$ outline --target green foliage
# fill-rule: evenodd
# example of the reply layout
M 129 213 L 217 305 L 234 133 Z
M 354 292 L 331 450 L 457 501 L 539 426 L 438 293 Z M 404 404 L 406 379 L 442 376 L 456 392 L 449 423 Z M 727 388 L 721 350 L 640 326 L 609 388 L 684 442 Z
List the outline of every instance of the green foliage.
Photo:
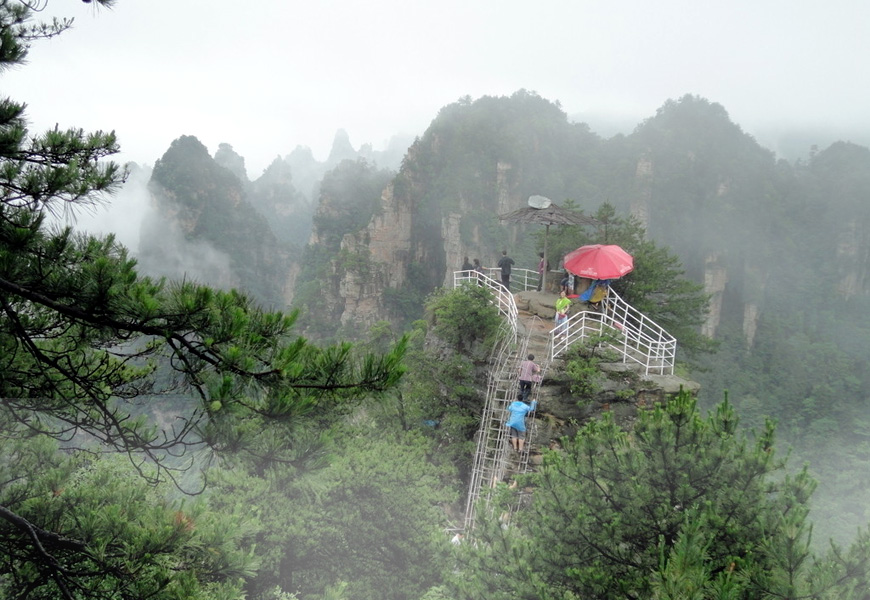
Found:
M 581 397 L 581 401 L 589 401 L 601 388 L 597 380 L 601 375 L 597 365 L 600 362 L 590 357 L 578 357 L 565 364 L 565 373 L 570 378 L 569 389 L 572 395 Z
M 255 595 L 274 586 L 299 592 L 304 597 L 322 597 L 333 585 L 346 588 L 348 597 L 373 600 L 381 598 L 402 599 L 418 597 L 424 590 L 440 581 L 448 557 L 447 540 L 440 530 L 444 518 L 439 506 L 456 498 L 451 489 L 451 469 L 428 461 L 431 446 L 418 432 L 400 431 L 389 425 L 382 426 L 359 413 L 352 424 L 338 425 L 328 437 L 328 464 L 306 472 L 303 461 L 273 464 L 259 476 L 244 473 L 238 468 L 220 473 L 216 482 L 214 503 L 224 511 L 243 510 L 257 515 L 259 525 L 253 539 L 264 562 L 260 574 L 248 590 Z
M 382 403 L 378 411 L 381 421 L 400 425 L 404 429 L 418 429 L 436 445 L 440 456 L 465 470 L 469 468 L 474 449 L 472 439 L 479 425 L 479 415 L 483 402 L 483 384 L 476 377 L 474 360 L 468 356 L 430 342 L 425 322 L 418 322 L 418 327 L 414 332 L 406 358 L 407 372 L 400 385 L 396 397 Z
M 460 352 L 470 352 L 476 347 L 483 352 L 488 351 L 496 341 L 502 319 L 493 303 L 492 294 L 485 288 L 481 286 L 465 285 L 460 288 L 448 291 L 443 289 L 436 291 L 427 303 L 427 309 L 432 315 L 434 323 L 433 332 Z
M 360 277 L 365 277 L 370 274 L 371 262 L 368 254 L 352 253 L 345 249 L 341 249 L 335 260 L 336 266 L 344 271 L 353 273 Z
M 600 363 L 611 359 L 610 353 L 605 350 L 605 343 L 612 342 L 612 336 L 596 336 L 587 339 L 582 343 L 572 345 L 564 355 L 563 370 L 569 381 L 568 387 L 571 394 L 580 397 L 581 401 L 590 401 L 601 388 L 600 380 L 604 377 L 599 368 Z
M 166 488 L 148 485 L 141 475 L 130 468 L 128 459 L 117 456 L 97 459 L 78 453 L 63 456 L 48 439 L 21 438 L 0 448 L 0 511 L 4 520 L 0 545 L 4 558 L 3 576 L 0 580 L 0 597 L 18 597 L 23 590 L 33 597 L 116 598 L 136 598 L 175 599 L 237 597 L 242 578 L 252 576 L 256 563 L 252 550 L 239 544 L 249 522 L 212 512 L 204 501 L 171 502 L 166 499 Z M 29 535 L 23 536 L 17 529 L 26 522 Z M 26 543 L 37 538 L 41 545 Z
M 512 527 L 502 528 L 494 516 L 483 520 L 471 543 L 462 545 L 461 569 L 451 584 L 457 598 L 553 598 L 675 598 L 698 597 L 763 598 L 786 597 L 863 598 L 868 586 L 868 548 L 863 540 L 848 551 L 818 558 L 809 551 L 808 500 L 816 485 L 805 470 L 791 476 L 784 473 L 785 463 L 773 455 L 774 429 L 769 422 L 752 443 L 738 432 L 736 415 L 726 401 L 709 417 L 702 419 L 690 394 L 682 393 L 666 405 L 640 413 L 631 432 L 622 432 L 607 414 L 603 420 L 590 422 L 572 439 L 564 439 L 564 450 L 547 453 L 541 470 L 528 478 L 535 491 L 531 507 L 515 515 Z
M 338 315 L 324 309 L 323 294 L 338 286 L 338 278 L 332 267 L 333 252 L 324 245 L 306 245 L 302 258 L 294 296 L 293 305 L 301 310 L 299 326 L 306 334 L 316 339 L 323 340 L 333 339 L 339 327 Z
M 427 294 L 431 288 L 429 284 L 429 273 L 427 268 L 419 262 L 413 262 L 407 265 L 407 281 L 401 288 L 388 288 L 384 290 L 384 297 L 385 303 L 395 320 L 402 324 L 406 324 L 422 316 Z
M 407 286 L 397 288 L 386 288 L 383 293 L 384 302 L 391 312 L 403 321 L 418 316 L 421 310 L 420 296 Z

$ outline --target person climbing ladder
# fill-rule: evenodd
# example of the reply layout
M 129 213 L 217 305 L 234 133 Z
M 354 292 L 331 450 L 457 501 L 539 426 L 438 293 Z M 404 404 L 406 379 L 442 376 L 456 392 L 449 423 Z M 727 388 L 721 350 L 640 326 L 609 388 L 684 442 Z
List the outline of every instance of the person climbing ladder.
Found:
M 508 409 L 510 416 L 505 425 L 509 428 L 510 440 L 511 445 L 516 452 L 522 453 L 524 446 L 526 429 L 525 418 L 527 414 L 534 411 L 537 405 L 536 399 L 529 404 L 517 399 L 509 405 Z
M 518 399 L 524 402 L 528 402 L 528 397 L 531 392 L 535 376 L 541 372 L 541 368 L 534 362 L 535 357 L 534 354 L 529 354 L 526 359 L 520 363 L 519 370 L 519 392 Z

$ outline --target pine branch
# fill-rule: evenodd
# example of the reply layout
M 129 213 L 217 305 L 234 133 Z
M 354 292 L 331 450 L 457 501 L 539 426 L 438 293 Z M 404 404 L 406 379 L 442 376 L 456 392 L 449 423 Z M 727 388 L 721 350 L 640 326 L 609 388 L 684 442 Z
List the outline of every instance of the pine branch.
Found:
M 45 549 L 44 543 L 57 548 L 87 554 L 86 546 L 83 542 L 64 537 L 52 532 L 39 528 L 4 506 L 0 505 L 0 517 L 19 529 L 32 541 L 32 545 L 42 562 L 50 569 L 50 573 L 62 594 L 68 600 L 75 600 L 66 583 L 66 578 L 69 574 L 59 563 L 57 559 Z

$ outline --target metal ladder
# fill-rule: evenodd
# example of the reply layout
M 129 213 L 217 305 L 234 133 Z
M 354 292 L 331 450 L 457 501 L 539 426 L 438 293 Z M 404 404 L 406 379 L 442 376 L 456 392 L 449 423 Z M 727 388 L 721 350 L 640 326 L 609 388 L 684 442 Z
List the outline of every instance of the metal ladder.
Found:
M 504 340 L 493 354 L 492 365 L 480 427 L 476 436 L 476 446 L 466 507 L 464 527 L 467 532 L 474 527 L 476 512 L 481 496 L 487 506 L 491 493 L 499 482 L 504 481 L 509 472 L 524 473 L 529 471 L 530 440 L 535 438 L 536 424 L 533 412 L 527 416 L 526 444 L 513 463 L 506 424 L 508 416 L 507 407 L 517 398 L 519 365 L 527 353 L 530 333 L 518 349 L 508 338 Z M 541 382 L 534 382 L 530 397 L 537 399 Z M 540 364 L 542 379 L 549 364 L 549 359 Z

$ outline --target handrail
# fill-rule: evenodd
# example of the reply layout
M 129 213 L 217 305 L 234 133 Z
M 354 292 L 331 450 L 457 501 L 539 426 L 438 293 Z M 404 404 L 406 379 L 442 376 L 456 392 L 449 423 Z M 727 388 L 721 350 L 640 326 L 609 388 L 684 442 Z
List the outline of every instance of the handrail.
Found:
M 571 316 L 561 330 L 554 329 L 550 332 L 549 353 L 551 360 L 566 350 L 573 342 L 594 335 L 606 336 L 603 344 L 619 353 L 624 363 L 633 362 L 643 367 L 644 374 L 672 375 L 674 371 L 677 340 L 647 316 L 627 303 L 611 289 L 602 302 L 602 312 L 588 310 L 579 312 Z
M 527 354 L 532 328 L 528 329 L 518 348 L 505 337 L 494 351 L 491 360 L 492 366 L 480 426 L 478 431 L 466 505 L 465 530 L 474 528 L 477 506 L 482 496 L 487 507 L 491 491 L 505 478 L 510 460 L 508 434 L 505 422 L 508 417 L 507 408 L 519 394 L 519 365 Z M 522 452 L 517 455 L 516 465 L 511 469 L 518 473 L 528 473 L 531 443 L 526 443 Z M 530 442 L 536 435 L 537 427 L 533 411 L 527 415 L 526 440 Z M 532 386 L 532 396 L 536 401 L 540 392 L 540 380 Z M 545 359 L 540 364 L 542 378 L 549 365 L 549 361 Z
M 520 291 L 537 290 L 538 280 L 540 276 L 538 271 L 529 269 L 519 268 L 514 268 L 511 272 L 510 282 L 512 291 L 516 292 Z M 485 267 L 484 270 L 487 276 L 496 281 L 501 282 L 501 270 L 497 267 Z
M 550 362 L 549 353 L 547 355 L 538 360 L 539 371 L 536 378 L 533 382 L 530 396 L 537 401 L 539 397 L 542 382 L 549 368 Z M 537 316 L 533 316 L 530 320 L 531 325 L 528 329 L 522 346 L 518 353 L 517 366 L 517 372 L 521 363 L 528 354 L 528 347 L 534 328 L 534 323 L 542 319 Z M 519 472 L 524 473 L 528 472 L 530 444 L 525 444 L 524 452 L 520 454 L 519 468 Z M 535 438 L 537 429 L 537 422 L 534 418 L 535 410 L 528 414 L 529 420 L 527 441 Z
M 467 271 L 454 271 L 454 289 L 464 284 L 477 284 L 486 287 L 494 296 L 494 303 L 502 315 L 507 319 L 512 331 L 513 338 L 513 342 L 516 342 L 517 334 L 518 309 L 513 294 L 509 292 L 502 286 L 500 282 L 483 273 L 472 270 Z

